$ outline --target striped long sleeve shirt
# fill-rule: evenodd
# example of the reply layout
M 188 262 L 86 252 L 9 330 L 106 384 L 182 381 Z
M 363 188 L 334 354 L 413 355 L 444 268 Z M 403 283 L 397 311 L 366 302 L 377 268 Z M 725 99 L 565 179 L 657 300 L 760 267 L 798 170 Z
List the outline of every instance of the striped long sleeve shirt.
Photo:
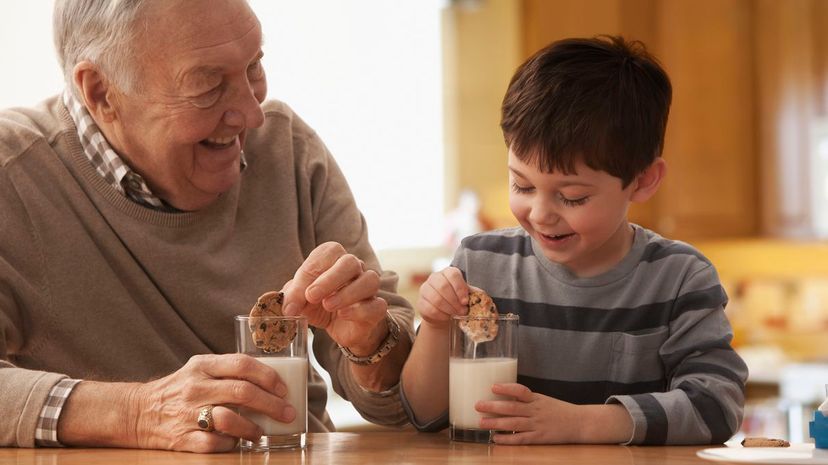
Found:
M 549 261 L 521 227 L 484 233 L 465 238 L 451 263 L 463 272 L 469 284 L 488 291 L 501 313 L 515 312 L 520 318 L 518 382 L 541 394 L 577 404 L 619 403 L 629 411 L 635 428 L 629 444 L 700 444 L 725 442 L 739 429 L 742 420 L 747 367 L 730 345 L 733 333 L 724 313 L 727 297 L 712 263 L 687 243 L 669 240 L 636 225 L 633 248 L 615 268 L 599 276 L 579 279 L 563 266 Z

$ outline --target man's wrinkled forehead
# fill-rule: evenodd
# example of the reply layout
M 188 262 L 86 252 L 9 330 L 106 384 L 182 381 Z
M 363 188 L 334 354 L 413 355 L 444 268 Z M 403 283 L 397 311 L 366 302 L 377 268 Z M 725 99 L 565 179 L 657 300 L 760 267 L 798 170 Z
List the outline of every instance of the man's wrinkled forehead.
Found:
M 245 0 L 179 0 L 155 2 L 145 12 L 143 28 L 147 35 L 155 39 L 154 44 L 168 47 L 183 44 L 192 48 L 208 48 L 239 40 L 246 34 L 260 33 L 260 22 Z

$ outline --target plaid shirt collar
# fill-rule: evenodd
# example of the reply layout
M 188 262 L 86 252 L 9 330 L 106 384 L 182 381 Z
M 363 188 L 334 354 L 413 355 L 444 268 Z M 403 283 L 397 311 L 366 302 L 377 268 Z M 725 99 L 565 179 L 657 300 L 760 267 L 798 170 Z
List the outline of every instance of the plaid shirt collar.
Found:
M 129 166 L 111 147 L 87 110 L 74 96 L 68 88 L 63 91 L 63 101 L 76 126 L 78 135 L 85 154 L 96 171 L 116 190 L 135 202 L 152 209 L 168 212 L 180 212 L 152 193 L 142 176 L 133 170 Z M 241 170 L 245 169 L 247 165 L 243 151 L 240 158 Z

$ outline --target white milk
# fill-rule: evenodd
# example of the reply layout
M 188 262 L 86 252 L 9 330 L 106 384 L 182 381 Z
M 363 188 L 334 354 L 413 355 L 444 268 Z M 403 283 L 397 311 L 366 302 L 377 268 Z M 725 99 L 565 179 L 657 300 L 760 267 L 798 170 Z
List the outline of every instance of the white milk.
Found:
M 241 415 L 259 425 L 263 430 L 263 435 L 273 435 L 303 433 L 307 431 L 307 380 L 308 360 L 304 357 L 257 357 L 257 360 L 273 368 L 279 375 L 287 387 L 288 392 L 285 399 L 296 411 L 296 418 L 290 423 L 282 423 L 262 413 L 240 408 Z
M 464 359 L 451 357 L 450 362 L 449 382 L 450 386 L 450 423 L 456 427 L 466 429 L 479 429 L 479 418 L 495 416 L 490 414 L 483 415 L 476 411 L 474 407 L 475 403 L 480 400 L 508 399 L 506 397 L 494 395 L 491 391 L 492 385 L 498 383 L 514 383 L 517 379 L 517 359 L 511 358 L 498 358 Z

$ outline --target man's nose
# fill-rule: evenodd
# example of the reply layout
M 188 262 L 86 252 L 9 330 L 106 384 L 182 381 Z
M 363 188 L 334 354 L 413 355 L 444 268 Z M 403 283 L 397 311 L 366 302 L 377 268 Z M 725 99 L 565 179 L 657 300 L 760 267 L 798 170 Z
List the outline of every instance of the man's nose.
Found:
M 238 91 L 229 108 L 225 112 L 223 116 L 224 123 L 233 127 L 255 128 L 262 125 L 264 121 L 264 114 L 259 100 L 254 89 L 249 84 L 245 83 Z

